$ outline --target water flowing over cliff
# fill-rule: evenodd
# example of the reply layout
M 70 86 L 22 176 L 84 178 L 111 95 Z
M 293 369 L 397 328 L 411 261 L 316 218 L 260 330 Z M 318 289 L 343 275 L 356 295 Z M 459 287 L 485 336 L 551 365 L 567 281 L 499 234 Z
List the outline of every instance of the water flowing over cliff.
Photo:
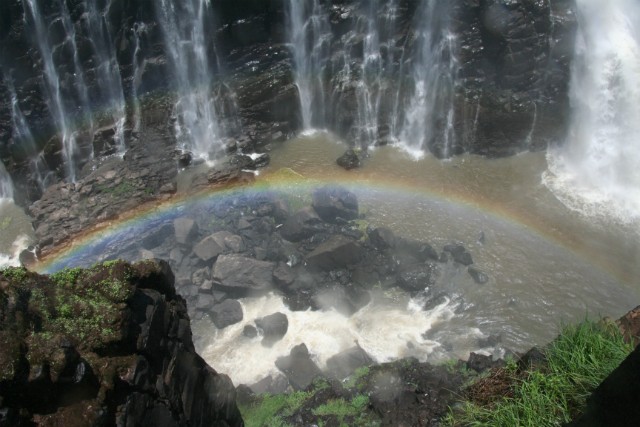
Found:
M 565 144 L 549 152 L 550 173 L 544 178 L 561 201 L 571 208 L 592 215 L 612 215 L 623 221 L 629 221 L 640 216 L 640 120 L 640 31 L 637 25 L 640 20 L 640 7 L 636 2 L 628 0 L 617 0 L 604 3 L 591 0 L 581 0 L 577 2 L 579 9 L 579 33 L 576 44 L 577 57 L 573 66 L 571 86 L 572 118 L 568 137 Z
M 13 186 L 11 178 L 7 172 L 2 162 L 0 162 L 0 201 L 6 199 L 13 199 Z

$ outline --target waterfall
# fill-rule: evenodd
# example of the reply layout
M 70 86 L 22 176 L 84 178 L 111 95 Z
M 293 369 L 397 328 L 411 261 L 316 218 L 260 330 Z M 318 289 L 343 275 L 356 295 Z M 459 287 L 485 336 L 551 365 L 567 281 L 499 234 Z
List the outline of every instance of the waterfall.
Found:
M 11 178 L 9 174 L 6 170 L 4 164 L 0 160 L 0 203 L 4 200 L 13 200 L 13 184 Z
M 295 81 L 299 94 L 303 126 L 306 131 L 315 126 L 326 126 L 326 99 L 325 84 L 323 79 L 330 56 L 332 35 L 327 11 L 321 6 L 319 0 L 304 1 L 296 0 L 289 0 L 288 16 L 289 26 L 289 38 L 294 61 Z
M 110 2 L 103 10 L 99 10 L 98 0 L 87 0 L 87 9 L 86 32 L 89 36 L 94 52 L 94 56 L 97 62 L 95 71 L 100 95 L 100 101 L 108 117 L 107 126 L 115 130 L 114 140 L 117 152 L 124 153 L 125 149 L 124 129 L 126 118 L 126 105 L 121 81 L 120 68 L 116 57 L 111 34 L 106 18 Z
M 65 31 L 65 39 L 58 45 L 52 45 L 53 38 L 49 35 L 48 26 L 45 22 L 39 8 L 37 0 L 27 0 L 23 2 L 25 10 L 25 20 L 31 19 L 36 41 L 43 63 L 43 74 L 46 98 L 48 107 L 61 138 L 62 148 L 66 170 L 66 176 L 71 182 L 76 180 L 76 157 L 78 153 L 77 138 L 72 121 L 73 117 L 72 110 L 64 101 L 61 84 L 61 77 L 70 78 L 77 77 L 73 83 L 80 100 L 78 108 L 83 116 L 91 117 L 88 102 L 88 96 L 82 73 L 78 66 L 77 51 L 75 44 L 75 31 L 71 30 L 73 28 L 66 6 L 61 2 L 62 15 L 60 19 Z M 73 63 L 73 70 L 72 75 L 61 76 L 54 60 L 54 53 L 58 50 L 63 50 L 67 41 L 71 44 Z
M 36 144 L 33 136 L 26 119 L 22 111 L 19 106 L 18 98 L 11 78 L 7 78 L 6 84 L 11 98 L 11 110 L 12 138 L 15 144 L 17 144 L 26 152 L 30 159 L 30 171 L 36 179 L 38 188 L 42 191 L 49 185 L 52 177 L 52 173 L 41 155 L 38 154 Z
M 413 87 L 404 106 L 404 120 L 397 132 L 397 138 L 405 149 L 415 157 L 422 157 L 428 148 L 435 149 L 439 156 L 446 158 L 451 155 L 451 148 L 455 142 L 454 121 L 455 117 L 454 100 L 456 79 L 459 66 L 456 56 L 456 37 L 449 29 L 447 3 L 434 0 L 423 0 L 420 11 L 417 15 L 416 27 L 416 49 L 413 55 L 413 63 L 411 67 L 411 80 Z
M 142 37 L 147 31 L 146 25 L 142 23 L 136 23 L 133 28 L 134 42 L 134 46 L 132 62 L 133 66 L 132 94 L 133 110 L 133 132 L 140 132 L 142 114 L 139 96 L 139 90 L 146 61 L 143 55 L 141 41 Z
M 567 139 L 564 145 L 548 151 L 549 170 L 542 178 L 559 200 L 572 209 L 591 215 L 612 217 L 625 222 L 640 219 L 640 110 L 640 7 L 635 0 L 610 0 L 606 2 L 595 0 L 577 0 L 579 29 L 576 42 L 576 54 L 572 70 L 571 93 L 572 118 Z
M 213 84 L 214 66 L 218 60 L 211 42 L 213 35 L 206 32 L 211 30 L 213 19 L 209 0 L 186 0 L 178 2 L 170 0 L 161 0 L 158 8 L 159 22 L 165 37 L 166 52 L 173 70 L 178 99 L 175 107 L 177 116 L 175 127 L 176 136 L 181 147 L 207 160 L 214 160 L 223 150 L 223 140 L 225 133 L 219 112 L 228 107 L 229 103 L 234 103 L 225 87 L 216 93 Z

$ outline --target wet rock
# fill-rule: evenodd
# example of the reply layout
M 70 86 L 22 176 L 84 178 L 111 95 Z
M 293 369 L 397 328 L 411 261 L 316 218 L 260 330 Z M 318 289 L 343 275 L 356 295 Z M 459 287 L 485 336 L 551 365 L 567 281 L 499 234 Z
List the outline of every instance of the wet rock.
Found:
M 255 393 L 259 394 L 266 393 L 270 393 L 274 394 L 285 393 L 289 387 L 289 382 L 285 376 L 281 374 L 275 374 L 274 376 L 270 375 L 266 377 L 254 384 L 250 385 L 251 390 Z
M 395 252 L 399 258 L 411 258 L 418 262 L 424 262 L 429 260 L 436 261 L 439 259 L 437 251 L 428 243 L 406 238 L 398 238 L 396 244 L 396 250 Z
M 491 356 L 484 355 L 472 352 L 469 357 L 466 363 L 467 368 L 471 369 L 479 373 L 495 367 L 502 366 L 506 363 L 502 360 L 494 361 Z
M 443 249 L 444 251 L 449 253 L 454 261 L 460 264 L 467 266 L 473 264 L 473 261 L 470 253 L 466 249 L 465 247 L 459 244 L 448 244 Z
M 205 262 L 209 261 L 219 256 L 225 249 L 223 245 L 221 246 L 218 239 L 213 236 L 208 236 L 200 241 L 194 246 L 193 251 L 198 258 Z
M 468 267 L 468 272 L 470 276 L 471 276 L 475 283 L 480 284 L 484 284 L 488 282 L 489 278 L 487 274 L 480 270 L 474 267 L 469 266 L 471 267 Z
M 437 264 L 429 262 L 424 264 L 415 264 L 407 267 L 400 272 L 398 276 L 398 285 L 402 288 L 410 292 L 418 292 L 430 289 L 436 282 L 439 273 L 439 269 Z
M 360 244 L 345 236 L 341 235 L 333 235 L 325 242 L 321 244 L 314 250 L 306 256 L 306 261 L 310 267 L 320 269 L 327 271 L 343 268 L 357 263 L 361 260 L 363 252 Z
M 273 288 L 273 271 L 275 267 L 275 263 L 234 255 L 220 255 L 214 266 L 213 273 L 213 279 L 224 289 L 233 294 L 244 295 L 254 292 L 265 292 Z
M 322 221 L 316 212 L 308 207 L 300 210 L 288 218 L 280 229 L 279 231 L 281 236 L 285 239 L 292 242 L 297 242 L 310 237 L 317 233 L 322 227 Z
M 319 217 L 328 222 L 336 222 L 339 218 L 345 220 L 350 220 L 358 218 L 358 202 L 355 194 L 341 187 L 331 187 L 327 186 L 318 189 L 313 192 L 313 200 L 312 205 Z
M 630 311 L 618 320 L 617 323 L 626 341 L 638 345 L 640 342 L 640 305 L 634 309 Z
M 300 344 L 292 348 L 289 356 L 281 357 L 276 360 L 276 367 L 285 374 L 291 386 L 296 390 L 304 390 L 311 384 L 314 378 L 321 375 L 321 371 L 318 367 L 312 360 L 305 344 Z
M 374 363 L 373 359 L 363 350 L 360 346 L 356 345 L 337 354 L 331 357 L 327 361 L 327 368 L 329 375 L 339 380 L 346 378 L 359 368 L 364 366 L 368 366 Z
M 247 337 L 248 338 L 253 338 L 257 337 L 258 333 L 258 332 L 255 326 L 251 325 L 245 325 L 242 332 L 243 336 Z
M 396 241 L 396 237 L 390 229 L 386 227 L 378 227 L 369 232 L 368 235 L 370 241 L 377 249 L 382 250 L 390 249 L 395 247 Z
M 208 310 L 213 322 L 217 328 L 222 329 L 239 322 L 243 320 L 243 313 L 241 304 L 236 300 L 228 299 L 220 303 L 214 305 Z
M 176 218 L 173 223 L 175 234 L 175 238 L 178 243 L 184 245 L 190 243 L 193 238 L 197 235 L 198 231 L 198 227 L 194 220 L 189 218 Z
M 263 339 L 261 343 L 267 347 L 271 347 L 276 342 L 283 338 L 286 334 L 288 329 L 288 320 L 285 314 L 278 312 L 255 320 L 256 326 L 262 331 Z
M 152 232 L 150 234 L 143 238 L 141 244 L 143 248 L 150 250 L 158 247 L 162 245 L 173 233 L 173 227 L 167 224 L 163 226 L 159 229 Z
M 359 157 L 353 149 L 348 149 L 345 153 L 336 160 L 337 164 L 347 170 L 357 168 L 361 166 L 361 162 Z

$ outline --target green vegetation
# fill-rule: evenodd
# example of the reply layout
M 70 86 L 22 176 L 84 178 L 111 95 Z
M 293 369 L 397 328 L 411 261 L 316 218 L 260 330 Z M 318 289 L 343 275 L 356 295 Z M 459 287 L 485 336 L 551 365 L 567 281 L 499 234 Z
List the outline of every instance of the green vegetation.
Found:
M 277 394 L 279 395 L 264 394 L 259 397 L 258 401 L 247 405 L 239 405 L 240 410 L 246 427 L 286 427 L 290 425 L 283 421 L 283 417 L 290 416 L 306 402 L 311 397 L 312 393 L 308 392 L 299 391 L 288 394 Z
M 28 271 L 23 267 L 8 267 L 0 270 L 0 274 L 12 281 L 16 283 L 22 283 L 26 279 L 28 275 Z
M 537 427 L 562 425 L 581 412 L 589 395 L 606 376 L 617 367 L 632 350 L 632 345 L 624 342 L 622 335 L 613 323 L 586 321 L 578 325 L 565 328 L 557 339 L 549 345 L 545 352 L 547 360 L 545 366 L 520 372 L 515 363 L 511 363 L 489 380 L 479 379 L 471 388 L 485 381 L 487 385 L 498 382 L 503 383 L 499 388 L 503 397 L 493 401 L 489 400 L 482 403 L 468 401 L 463 404 L 462 408 L 452 411 L 447 420 L 447 425 L 456 426 L 533 426 Z M 484 389 L 485 394 L 491 386 Z
M 365 412 L 364 412 L 369 402 L 369 397 L 365 395 L 359 394 L 354 397 L 351 401 L 347 401 L 344 399 L 333 399 L 324 404 L 319 406 L 312 411 L 315 416 L 333 416 L 337 418 L 338 421 L 342 426 L 345 422 L 345 418 L 349 417 L 356 418 L 355 425 L 367 425 L 366 420 L 367 416 Z
M 5 230 L 11 225 L 13 217 L 4 217 L 0 223 L 0 231 L 4 231 Z
M 354 373 L 343 383 L 344 387 L 348 389 L 358 388 L 362 386 L 362 382 L 365 377 L 369 374 L 370 370 L 369 366 L 364 366 L 356 369 Z

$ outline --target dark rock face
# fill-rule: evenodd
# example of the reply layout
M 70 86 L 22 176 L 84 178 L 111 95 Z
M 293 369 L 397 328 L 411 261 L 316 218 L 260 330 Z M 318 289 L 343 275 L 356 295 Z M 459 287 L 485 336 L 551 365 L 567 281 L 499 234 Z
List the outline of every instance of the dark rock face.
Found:
M 147 261 L 132 265 L 116 262 L 53 277 L 41 276 L 18 269 L 0 273 L 2 322 L 0 329 L 2 371 L 0 376 L 1 422 L 8 425 L 29 425 L 33 422 L 45 425 L 125 425 L 148 426 L 242 426 L 243 422 L 235 403 L 235 391 L 228 377 L 218 374 L 195 353 L 184 299 L 175 294 L 173 275 L 165 262 Z
M 335 270 L 356 264 L 361 258 L 362 254 L 362 250 L 359 244 L 346 236 L 340 235 L 335 235 L 325 242 L 321 244 L 313 251 L 307 255 L 306 259 L 309 265 L 313 268 L 318 268 L 327 271 Z
M 327 360 L 327 370 L 331 376 L 341 380 L 347 377 L 361 367 L 369 366 L 375 362 L 373 360 L 361 347 L 357 346 L 348 349 L 338 354 L 333 356 Z
M 243 317 L 243 313 L 241 305 L 237 300 L 229 299 L 211 307 L 209 311 L 213 322 L 218 329 L 223 329 L 226 327 L 242 321 Z
M 213 279 L 223 288 L 230 291 L 244 296 L 252 292 L 265 292 L 269 290 L 273 287 L 273 271 L 275 266 L 272 262 L 262 261 L 247 257 L 228 255 L 223 255 L 218 258 L 215 264 L 213 272 Z

